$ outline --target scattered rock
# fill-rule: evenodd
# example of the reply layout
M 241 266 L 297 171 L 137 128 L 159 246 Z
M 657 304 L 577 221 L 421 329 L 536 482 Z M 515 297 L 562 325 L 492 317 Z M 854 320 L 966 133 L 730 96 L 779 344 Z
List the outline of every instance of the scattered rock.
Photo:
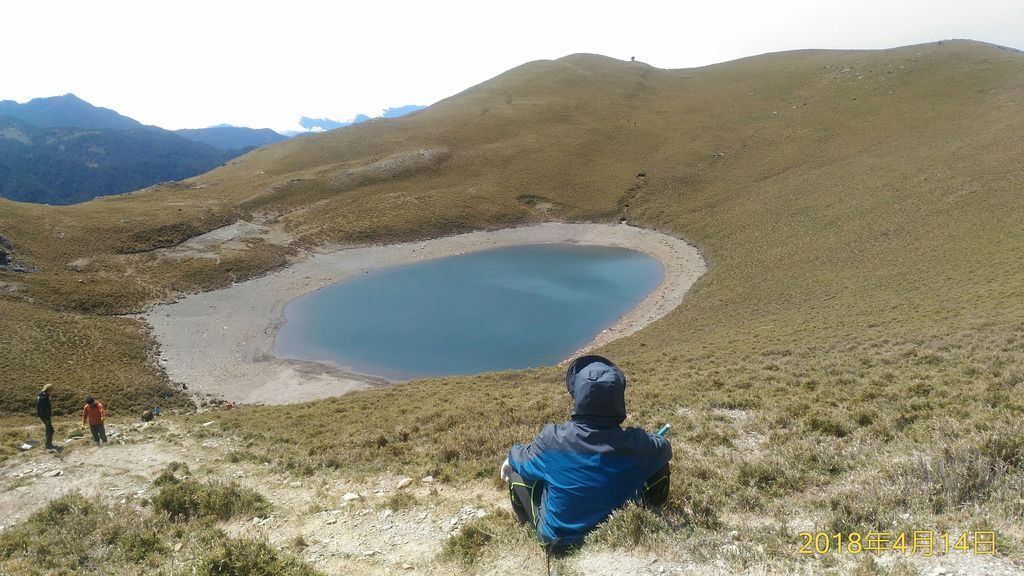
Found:
M 425 484 L 430 484 L 434 483 L 435 480 L 432 475 L 429 475 L 421 479 L 421 482 Z
M 60 470 L 52 470 L 43 474 L 44 477 L 57 477 L 62 475 L 64 473 Z
M 183 546 L 181 542 L 175 544 L 174 549 L 175 552 L 179 552 Z
M 203 427 L 207 427 L 211 425 L 215 424 L 215 421 L 209 421 L 202 424 Z
M 397 489 L 403 489 L 409 486 L 412 482 L 412 478 L 407 477 L 400 480 L 397 485 Z
M 302 487 L 302 482 L 296 481 L 289 483 L 290 488 L 291 487 L 294 488 L 298 488 Z
M 362 497 L 358 494 L 353 492 L 349 492 L 344 494 L 342 498 L 344 502 L 349 502 L 360 499 Z
M 325 523 L 328 525 L 333 525 L 337 523 L 337 519 L 335 518 L 331 518 L 325 521 Z
M 405 570 L 410 570 L 414 569 L 414 566 L 412 564 L 404 563 L 406 564 L 402 564 L 401 568 Z
M 90 258 L 82 257 L 70 262 L 66 264 L 67 268 L 73 271 L 82 272 L 86 270 L 92 262 Z

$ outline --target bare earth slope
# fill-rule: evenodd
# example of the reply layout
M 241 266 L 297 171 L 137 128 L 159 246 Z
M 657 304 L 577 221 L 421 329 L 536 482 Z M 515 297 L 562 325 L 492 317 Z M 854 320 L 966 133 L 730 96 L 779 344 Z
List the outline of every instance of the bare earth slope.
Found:
M 709 269 L 679 307 L 642 331 L 601 348 L 628 373 L 631 426 L 674 422 L 673 499 L 659 515 L 626 517 L 643 530 L 606 533 L 597 543 L 718 566 L 733 572 L 848 571 L 833 555 L 798 556 L 799 531 L 996 530 L 1001 560 L 1019 570 L 1024 542 L 1024 247 L 1024 55 L 976 42 L 951 41 L 882 51 L 804 51 L 760 56 L 698 69 L 668 71 L 586 54 L 529 63 L 408 117 L 377 121 L 263 148 L 198 178 L 64 209 L 0 202 L 0 234 L 12 240 L 14 261 L 40 269 L 31 275 L 0 272 L 0 371 L 10 412 L 29 412 L 35 388 L 51 379 L 67 390 L 57 409 L 73 410 L 81 393 L 101 386 L 123 410 L 173 392 L 141 323 L 109 314 L 143 311 L 149 304 L 243 280 L 325 248 L 419 239 L 547 221 L 626 222 L 685 239 L 703 250 Z M 290 407 L 248 407 L 217 416 L 218 429 L 243 443 L 246 454 L 274 468 L 330 475 L 431 475 L 447 485 L 487 485 L 509 444 L 528 440 L 542 423 L 568 416 L 557 368 L 418 382 Z M 850 557 L 865 573 L 901 573 L 900 554 L 890 553 L 881 561 Z M 501 549 L 483 541 L 485 565 L 466 572 L 498 571 Z M 188 239 L 231 225 L 194 245 L 179 246 Z

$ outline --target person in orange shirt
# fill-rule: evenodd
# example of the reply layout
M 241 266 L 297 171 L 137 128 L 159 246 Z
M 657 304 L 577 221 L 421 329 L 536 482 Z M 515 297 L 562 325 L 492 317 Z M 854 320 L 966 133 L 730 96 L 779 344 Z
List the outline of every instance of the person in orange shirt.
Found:
M 83 425 L 88 424 L 95 444 L 98 445 L 102 442 L 107 443 L 104 425 L 105 411 L 104 405 L 90 396 L 86 398 L 86 403 L 83 410 Z

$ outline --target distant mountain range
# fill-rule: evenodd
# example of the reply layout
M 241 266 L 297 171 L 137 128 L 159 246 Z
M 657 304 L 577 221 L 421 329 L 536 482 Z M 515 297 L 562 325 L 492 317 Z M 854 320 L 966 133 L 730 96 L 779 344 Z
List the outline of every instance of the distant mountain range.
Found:
M 282 141 L 295 134 L 283 135 L 269 129 L 256 129 L 222 125 L 199 129 L 166 130 L 155 126 L 148 126 L 110 109 L 94 106 L 72 94 L 35 99 L 23 104 L 8 100 L 0 101 L 0 197 L 27 202 L 55 204 L 71 204 L 88 200 L 98 196 L 124 193 L 162 182 L 185 179 L 205 172 L 252 149 Z M 358 115 L 351 123 L 302 117 L 301 126 L 312 132 L 330 130 L 369 120 L 367 115 Z M 382 117 L 395 118 L 424 107 L 413 105 L 386 109 Z
M 206 172 L 243 151 L 221 151 L 211 146 L 186 139 L 172 132 L 154 127 L 115 130 L 109 129 L 73 127 L 39 127 L 10 116 L 0 116 L 0 196 L 19 201 L 55 204 L 70 204 L 85 201 L 97 196 L 122 193 L 142 188 L 159 182 L 186 178 Z
M 221 150 L 236 150 L 246 148 L 255 148 L 275 143 L 287 139 L 288 137 L 268 128 L 258 129 L 239 127 L 228 125 L 218 125 L 213 127 L 198 129 L 182 129 L 174 131 L 180 135 L 191 140 L 209 145 Z
M 263 131 L 241 128 L 219 128 L 199 130 L 183 134 L 144 124 L 109 109 L 94 106 L 72 94 L 62 96 L 34 99 L 24 104 L 11 101 L 0 101 L 0 196 L 19 201 L 55 204 L 70 204 L 88 200 L 97 196 L 123 193 L 165 181 L 178 180 L 201 174 L 260 145 L 269 138 Z M 269 130 L 279 140 L 285 138 Z
M 133 119 L 106 108 L 96 107 L 70 93 L 63 96 L 34 99 L 24 104 L 8 100 L 0 101 L 0 116 L 9 116 L 40 128 L 71 127 L 88 129 L 125 130 L 143 128 L 144 125 Z

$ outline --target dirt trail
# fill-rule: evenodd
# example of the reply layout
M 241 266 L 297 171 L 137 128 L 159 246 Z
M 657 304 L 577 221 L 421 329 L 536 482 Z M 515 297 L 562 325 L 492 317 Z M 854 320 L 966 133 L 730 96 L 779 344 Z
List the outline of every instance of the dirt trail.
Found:
M 275 507 L 267 518 L 245 518 L 223 525 L 230 534 L 264 537 L 277 546 L 290 546 L 299 536 L 308 545 L 299 553 L 302 558 L 328 574 L 359 567 L 359 574 L 387 574 L 417 569 L 417 573 L 445 572 L 434 560 L 448 537 L 476 517 L 492 513 L 505 502 L 502 494 L 492 488 L 458 488 L 414 478 L 410 485 L 399 491 L 400 476 L 353 480 L 321 474 L 298 478 L 252 462 L 231 463 L 228 454 L 236 445 L 235 438 L 205 433 L 203 428 L 187 429 L 169 419 L 155 424 L 108 425 L 109 444 L 97 447 L 83 439 L 68 442 L 62 453 L 48 452 L 36 448 L 0 463 L 0 531 L 22 521 L 51 500 L 74 491 L 115 502 L 134 497 L 147 498 L 156 495 L 151 481 L 172 461 L 186 461 L 194 478 L 232 480 L 261 492 Z M 408 506 L 397 510 L 388 507 L 397 492 L 405 493 Z
M 5 462 L 0 467 L 0 530 L 23 520 L 51 500 L 75 491 L 90 497 L 101 497 L 115 501 L 130 495 L 143 495 L 148 488 L 153 477 L 171 461 L 188 459 L 183 448 L 156 441 L 156 435 L 146 430 L 130 430 L 129 435 L 141 439 L 141 443 L 121 444 L 125 430 L 120 426 L 108 426 L 108 436 L 112 442 L 97 448 L 83 438 L 66 444 L 62 452 L 47 452 L 37 447 Z
M 155 496 L 152 480 L 172 461 L 186 462 L 196 480 L 232 480 L 261 492 L 275 507 L 267 518 L 243 518 L 222 525 L 231 534 L 266 538 L 275 546 L 289 549 L 326 574 L 353 573 L 370 575 L 403 574 L 452 574 L 453 565 L 437 559 L 447 539 L 476 517 L 509 513 L 505 494 L 492 482 L 482 481 L 455 486 L 413 478 L 403 489 L 398 487 L 404 478 L 395 474 L 370 478 L 345 478 L 344 472 L 298 477 L 252 461 L 232 462 L 231 452 L 244 447 L 239 440 L 217 430 L 217 424 L 197 425 L 169 418 L 150 425 L 136 423 L 107 425 L 111 443 L 98 448 L 81 439 L 70 442 L 62 453 L 50 453 L 35 448 L 0 463 L 0 532 L 20 522 L 53 499 L 74 491 L 113 502 Z M 721 550 L 708 550 L 708 557 L 692 558 L 671 543 L 649 552 L 627 552 L 595 547 L 555 563 L 555 573 L 599 576 L 684 574 L 719 575 L 739 573 L 728 561 L 732 541 L 722 541 Z M 1019 569 L 1004 558 L 968 555 L 913 559 L 922 574 L 979 576 L 1020 574 Z M 498 543 L 497 550 L 471 569 L 472 574 L 546 574 L 544 558 L 537 545 Z M 779 567 L 746 564 L 742 574 L 781 574 Z M 813 574 L 820 564 L 808 563 L 806 574 Z M 884 566 L 895 560 L 891 555 L 879 559 Z M 300 538 L 304 546 L 295 548 Z
M 22 521 L 51 500 L 71 492 L 117 501 L 130 497 L 149 498 L 157 493 L 150 483 L 171 461 L 187 462 L 194 478 L 232 480 L 259 491 L 274 504 L 274 512 L 266 518 L 244 518 L 223 525 L 229 534 L 264 537 L 277 546 L 293 549 L 298 536 L 307 544 L 298 555 L 327 574 L 352 573 L 371 575 L 398 574 L 451 574 L 452 566 L 436 559 L 446 540 L 474 518 L 508 511 L 504 493 L 488 481 L 457 487 L 416 478 L 404 489 L 397 488 L 403 477 L 397 475 L 366 479 L 352 479 L 319 473 L 309 477 L 297 477 L 250 462 L 231 463 L 228 454 L 240 444 L 233 438 L 216 433 L 216 425 L 187 429 L 170 418 L 155 424 L 108 425 L 112 442 L 97 448 L 83 439 L 71 441 L 62 453 L 49 453 L 35 448 L 0 464 L 0 531 Z M 558 573 L 615 574 L 683 574 L 683 565 L 643 556 L 622 555 L 613 559 L 587 555 L 565 563 Z M 473 572 L 481 574 L 545 574 L 544 559 L 539 547 L 532 547 L 488 561 Z M 394 498 L 397 493 L 409 494 L 397 509 L 390 507 L 403 501 Z

